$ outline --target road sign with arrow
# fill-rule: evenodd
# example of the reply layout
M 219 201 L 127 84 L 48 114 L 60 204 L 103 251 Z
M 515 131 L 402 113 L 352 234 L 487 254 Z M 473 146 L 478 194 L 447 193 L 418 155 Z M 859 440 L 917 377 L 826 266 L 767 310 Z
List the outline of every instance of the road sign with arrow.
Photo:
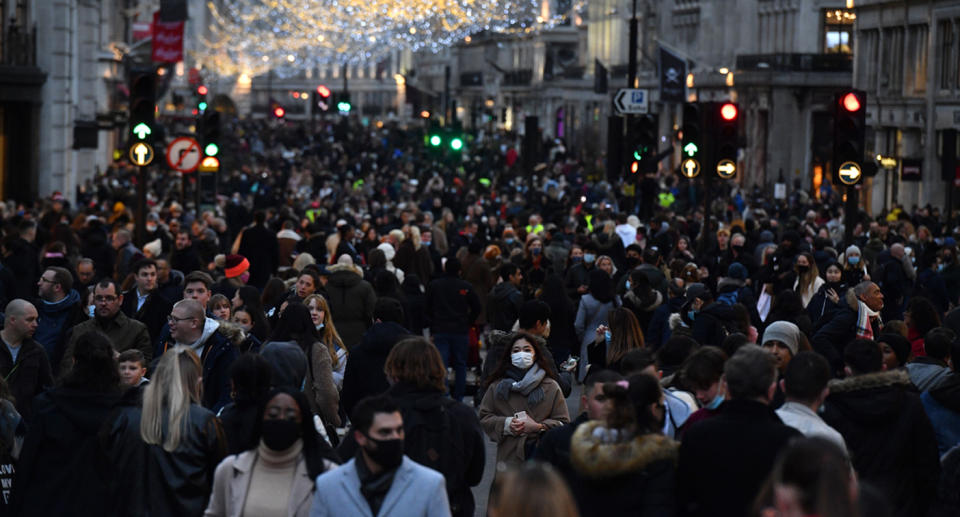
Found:
M 721 178 L 728 179 L 734 176 L 736 172 L 736 164 L 731 160 L 727 159 L 723 159 L 718 162 L 717 167 L 717 173 Z
M 694 178 L 698 176 L 700 172 L 700 163 L 695 159 L 691 158 L 687 158 L 682 161 L 681 166 L 681 172 L 685 177 L 690 178 Z
M 129 153 L 132 162 L 136 165 L 141 166 L 145 166 L 152 162 L 154 155 L 154 150 L 150 145 L 143 142 L 139 142 L 131 146 Z
M 649 112 L 648 93 L 647 89 L 619 89 L 614 98 L 614 105 L 618 113 L 623 114 L 643 114 Z
M 851 161 L 842 163 L 838 170 L 838 175 L 842 183 L 849 185 L 854 185 L 860 180 L 862 173 L 860 165 Z
M 166 161 L 170 168 L 185 173 L 189 173 L 195 171 L 200 164 L 201 159 L 201 155 L 199 143 L 194 138 L 186 137 L 179 137 L 168 145 L 165 153 Z

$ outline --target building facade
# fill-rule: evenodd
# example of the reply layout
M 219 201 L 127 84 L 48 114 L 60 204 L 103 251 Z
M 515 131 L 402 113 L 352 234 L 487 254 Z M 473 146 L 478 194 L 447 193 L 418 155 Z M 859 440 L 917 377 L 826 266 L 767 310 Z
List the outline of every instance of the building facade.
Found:
M 954 171 L 948 171 L 949 179 L 943 179 L 942 155 L 943 130 L 960 128 L 960 1 L 908 2 L 904 1 L 857 0 L 855 87 L 867 91 L 867 151 L 885 158 L 877 176 L 873 179 L 870 200 L 875 209 L 901 204 L 908 210 L 915 205 L 945 206 L 948 198 L 955 203 Z

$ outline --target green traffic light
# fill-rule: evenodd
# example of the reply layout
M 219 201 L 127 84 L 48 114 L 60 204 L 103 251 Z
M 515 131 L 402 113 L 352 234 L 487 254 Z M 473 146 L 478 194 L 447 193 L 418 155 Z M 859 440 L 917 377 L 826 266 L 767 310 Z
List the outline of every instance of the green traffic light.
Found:
M 441 136 L 437 135 L 432 135 L 429 140 L 430 144 L 435 147 L 440 146 L 442 142 Z
M 642 160 L 642 156 L 639 151 L 634 151 L 633 156 L 635 160 Z
M 210 156 L 216 156 L 219 151 L 219 146 L 214 143 L 208 143 L 204 149 L 205 155 Z
M 342 112 L 347 112 L 351 111 L 351 104 L 348 102 L 339 102 L 337 105 L 338 110 Z
M 462 149 L 463 145 L 463 141 L 460 137 L 456 137 L 451 140 L 450 145 L 451 149 L 458 151 Z
M 139 139 L 143 140 L 146 136 L 151 134 L 152 132 L 151 128 L 146 124 L 141 122 L 134 127 L 132 131 Z
M 200 111 L 204 111 L 207 109 L 208 105 L 206 102 L 202 101 L 203 102 L 198 103 L 198 108 Z

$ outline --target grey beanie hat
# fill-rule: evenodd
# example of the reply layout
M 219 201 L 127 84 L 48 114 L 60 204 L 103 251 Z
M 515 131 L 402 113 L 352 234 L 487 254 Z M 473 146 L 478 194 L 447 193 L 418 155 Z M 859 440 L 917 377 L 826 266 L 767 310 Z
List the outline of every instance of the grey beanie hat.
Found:
M 790 350 L 792 355 L 796 356 L 798 352 L 800 330 L 797 325 L 786 321 L 778 321 L 773 323 L 765 329 L 762 340 L 761 345 L 771 341 L 778 341 L 784 343 Z

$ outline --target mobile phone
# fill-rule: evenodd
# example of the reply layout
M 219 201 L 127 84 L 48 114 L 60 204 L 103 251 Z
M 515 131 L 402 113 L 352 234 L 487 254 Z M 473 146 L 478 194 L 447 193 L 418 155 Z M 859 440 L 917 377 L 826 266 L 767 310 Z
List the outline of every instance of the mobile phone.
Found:
M 517 420 L 521 420 L 525 419 L 527 415 L 525 411 L 520 411 L 516 413 L 515 412 L 514 419 Z

